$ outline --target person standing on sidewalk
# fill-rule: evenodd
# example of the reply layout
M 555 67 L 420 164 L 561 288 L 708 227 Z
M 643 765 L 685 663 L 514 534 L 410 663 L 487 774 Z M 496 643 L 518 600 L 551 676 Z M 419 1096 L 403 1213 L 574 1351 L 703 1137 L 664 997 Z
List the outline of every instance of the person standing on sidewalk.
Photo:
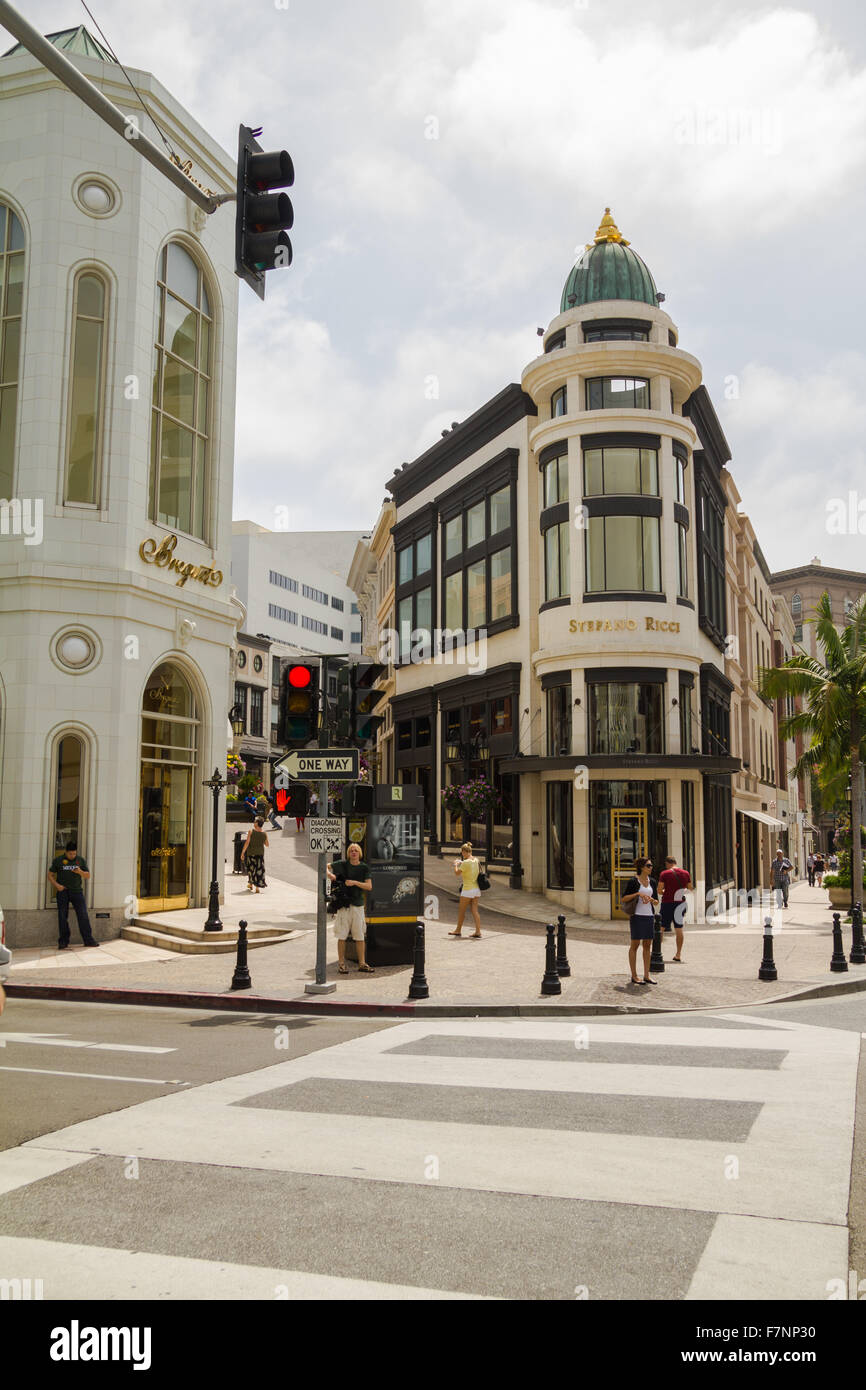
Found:
M 264 849 L 269 846 L 268 836 L 264 830 L 264 820 L 259 816 L 249 831 L 241 851 L 241 861 L 246 860 L 248 875 L 248 891 L 258 893 L 261 888 L 266 888 L 264 860 Z
M 467 842 L 461 846 L 461 858 L 455 861 L 454 866 L 455 875 L 462 878 L 462 886 L 459 901 L 457 928 L 447 935 L 460 938 L 467 905 L 470 906 L 475 926 L 474 939 L 482 938 L 479 908 L 480 889 L 478 883 L 480 864 L 477 858 L 473 855 L 471 843 Z
M 66 949 L 70 943 L 70 930 L 68 920 L 69 905 L 73 906 L 83 943 L 87 947 L 99 946 L 93 936 L 85 902 L 84 882 L 91 877 L 86 861 L 77 855 L 77 841 L 71 840 L 67 843 L 64 855 L 55 857 L 52 861 L 47 876 L 56 891 L 56 901 L 58 913 L 58 950 Z
M 771 865 L 771 885 L 776 895 L 776 907 L 788 907 L 788 893 L 792 866 L 781 849 L 776 851 L 776 856 Z
M 362 860 L 360 846 L 352 841 L 346 849 L 346 858 L 326 865 L 327 878 L 332 882 L 342 878 L 347 890 L 348 905 L 338 909 L 334 916 L 334 926 L 338 949 L 338 968 L 340 975 L 349 973 L 345 958 L 346 942 L 350 933 L 354 939 L 358 960 L 358 971 L 364 973 L 373 973 L 373 968 L 366 963 L 366 921 L 364 907 L 366 893 L 372 890 L 369 866 Z
M 651 859 L 641 857 L 636 864 L 636 876 L 627 881 L 620 903 L 630 916 L 630 935 L 629 960 L 631 983 L 656 985 L 650 978 L 651 947 L 654 931 L 655 913 L 659 906 L 656 880 L 650 877 L 652 866 Z M 644 976 L 642 983 L 635 975 L 638 943 L 642 945 Z
M 809 886 L 814 886 L 815 882 L 815 856 L 810 852 L 806 860 L 807 876 Z
M 668 856 L 665 861 L 665 869 L 661 874 L 659 880 L 663 890 L 660 906 L 661 931 L 675 930 L 676 952 L 672 960 L 677 963 L 682 963 L 683 925 L 687 907 L 685 891 L 692 888 L 692 882 L 688 870 L 678 868 L 674 857 Z

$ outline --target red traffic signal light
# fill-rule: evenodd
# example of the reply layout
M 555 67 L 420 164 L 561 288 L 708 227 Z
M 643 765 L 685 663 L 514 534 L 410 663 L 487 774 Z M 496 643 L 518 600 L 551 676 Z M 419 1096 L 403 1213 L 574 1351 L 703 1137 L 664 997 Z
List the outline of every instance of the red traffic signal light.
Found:
M 287 677 L 289 685 L 296 689 L 303 689 L 310 686 L 312 678 L 312 674 L 309 667 L 296 665 L 289 668 Z
M 304 748 L 315 741 L 318 733 L 319 713 L 319 664 L 311 662 L 294 664 L 283 669 L 280 690 L 278 740 L 290 748 Z

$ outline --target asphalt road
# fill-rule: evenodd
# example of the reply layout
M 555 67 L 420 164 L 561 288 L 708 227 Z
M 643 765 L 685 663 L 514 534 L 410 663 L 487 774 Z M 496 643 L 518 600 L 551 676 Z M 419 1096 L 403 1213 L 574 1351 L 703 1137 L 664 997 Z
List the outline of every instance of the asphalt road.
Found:
M 137 1299 L 389 1299 L 484 1298 L 535 1300 L 826 1299 L 828 1279 L 866 1278 L 863 1132 L 852 1124 L 854 1095 L 866 1107 L 860 1035 L 866 1030 L 866 1002 L 856 997 L 709 1014 L 569 1020 L 467 1019 L 402 1023 L 14 1001 L 0 1023 L 3 1104 L 0 1122 L 0 1279 L 30 1269 L 46 1279 L 46 1298 Z M 851 1245 L 847 1230 L 852 1151 Z

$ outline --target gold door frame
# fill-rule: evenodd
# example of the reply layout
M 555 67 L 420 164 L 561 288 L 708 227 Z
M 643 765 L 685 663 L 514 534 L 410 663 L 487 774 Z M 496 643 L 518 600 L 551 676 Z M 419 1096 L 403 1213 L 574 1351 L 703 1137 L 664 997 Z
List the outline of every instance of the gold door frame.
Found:
M 627 818 L 636 822 L 637 857 L 646 856 L 648 840 L 648 812 L 646 808 L 630 808 L 619 807 L 610 809 L 611 883 L 611 918 L 616 919 L 625 919 L 628 915 L 619 905 L 626 881 L 635 874 L 635 858 L 630 855 L 628 864 L 620 860 L 620 842 L 619 827 L 620 821 Z

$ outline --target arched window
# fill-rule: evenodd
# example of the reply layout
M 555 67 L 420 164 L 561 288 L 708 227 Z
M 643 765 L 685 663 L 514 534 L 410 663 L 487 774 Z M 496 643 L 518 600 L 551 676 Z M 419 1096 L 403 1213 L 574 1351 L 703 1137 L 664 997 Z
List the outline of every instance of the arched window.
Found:
M 17 395 L 20 367 L 20 350 L 24 271 L 24 233 L 21 223 L 11 208 L 0 202 L 0 499 L 9 499 L 13 494 L 15 470 L 14 452 L 17 408 Z
M 99 478 L 103 436 L 105 339 L 107 315 L 107 288 L 102 278 L 90 269 L 77 275 L 74 288 L 67 445 L 67 460 L 64 502 L 96 504 L 99 500 Z
M 204 277 L 190 253 L 173 241 L 160 254 L 156 307 L 151 456 L 150 516 L 158 523 L 205 540 L 208 523 L 205 500 L 209 461 L 209 402 L 212 371 L 212 315 Z
M 567 415 L 567 389 L 564 385 L 554 392 L 551 397 L 551 418 Z
M 792 616 L 795 623 L 799 623 L 802 619 L 802 601 L 801 597 L 798 593 L 792 596 L 791 604 Z
M 70 732 L 62 735 L 57 745 L 57 753 L 52 853 L 62 853 L 70 839 L 76 841 L 81 849 L 84 829 L 84 791 L 86 750 L 83 738 L 78 734 Z

